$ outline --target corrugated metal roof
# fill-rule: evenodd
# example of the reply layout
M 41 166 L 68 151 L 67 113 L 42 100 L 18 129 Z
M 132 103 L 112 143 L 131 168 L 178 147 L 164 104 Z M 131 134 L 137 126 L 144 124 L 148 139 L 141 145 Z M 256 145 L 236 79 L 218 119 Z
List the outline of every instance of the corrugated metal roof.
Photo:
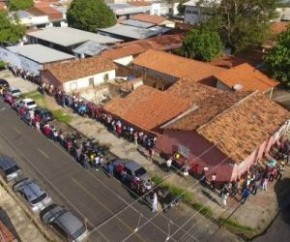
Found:
M 54 27 L 50 28 L 47 28 L 43 30 L 32 32 L 27 34 L 27 36 L 30 36 L 47 41 L 51 43 L 54 43 L 61 46 L 67 47 L 73 45 L 80 44 L 90 40 L 94 41 L 101 44 L 109 44 L 114 43 L 121 42 L 121 40 L 116 38 L 111 37 L 93 33 L 73 28 L 67 27 Z
M 92 56 L 98 55 L 100 52 L 108 48 L 107 46 L 97 43 L 93 41 L 88 41 L 86 42 L 74 49 L 73 48 L 73 52 L 79 54 L 83 54 L 87 55 Z
M 102 32 L 113 35 L 121 37 L 129 38 L 134 39 L 144 39 L 161 34 L 168 32 L 171 28 L 156 26 L 147 29 L 131 26 L 119 24 L 107 28 L 99 29 L 100 32 Z
M 40 64 L 42 64 L 64 60 L 76 58 L 74 56 L 60 51 L 55 50 L 39 44 L 30 44 L 32 45 L 16 46 L 7 47 L 7 49 L 13 52 L 23 56 Z
M 130 19 L 126 20 L 125 20 L 121 22 L 123 25 L 127 25 L 141 28 L 149 28 L 154 26 L 157 24 L 154 24 L 142 21 Z

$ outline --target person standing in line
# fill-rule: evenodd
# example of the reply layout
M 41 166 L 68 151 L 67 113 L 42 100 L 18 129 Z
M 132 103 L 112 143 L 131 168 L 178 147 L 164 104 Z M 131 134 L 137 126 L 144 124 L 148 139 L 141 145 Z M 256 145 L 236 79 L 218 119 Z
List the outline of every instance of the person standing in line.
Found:
M 224 209 L 227 205 L 227 201 L 229 194 L 229 192 L 224 192 L 226 193 L 222 193 L 222 206 Z
M 171 168 L 172 162 L 172 161 L 171 157 L 169 157 L 166 162 L 166 171 L 169 172 Z
M 267 191 L 268 181 L 269 180 L 268 177 L 265 177 L 262 182 L 262 190 Z
M 152 202 L 152 212 L 157 212 L 158 210 L 158 199 L 157 194 L 158 193 L 154 192 Z
M 216 185 L 216 176 L 217 178 L 216 173 L 214 173 L 211 177 L 210 185 L 212 189 L 215 189 Z
M 248 187 L 245 187 L 242 194 L 241 203 L 244 204 L 249 197 L 250 195 L 250 191 Z

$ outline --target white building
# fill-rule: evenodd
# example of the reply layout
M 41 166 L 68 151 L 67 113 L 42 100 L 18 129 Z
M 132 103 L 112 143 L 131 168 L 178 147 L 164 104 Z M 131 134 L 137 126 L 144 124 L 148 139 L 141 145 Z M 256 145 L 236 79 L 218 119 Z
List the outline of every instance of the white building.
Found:
M 6 48 L 0 47 L 0 59 L 7 63 L 9 63 L 12 67 L 24 70 L 28 72 L 33 74 L 38 75 L 45 65 L 53 63 L 70 60 L 75 58 L 74 56 L 63 52 L 59 51 L 37 44 L 33 45 L 25 45 L 11 46 Z
M 70 61 L 64 62 L 60 64 L 54 64 L 46 66 L 46 69 L 41 72 L 41 77 L 44 82 L 51 84 L 63 90 L 68 93 L 76 91 L 80 91 L 84 89 L 94 88 L 98 86 L 111 80 L 115 79 L 115 67 L 112 61 L 103 57 L 98 56 L 96 57 L 88 58 Z
M 209 9 L 214 7 L 220 4 L 221 2 L 221 0 L 191 0 L 189 1 L 184 3 L 183 6 L 185 6 L 184 18 L 184 22 L 188 24 L 198 24 L 205 21 L 209 16 L 208 11 Z

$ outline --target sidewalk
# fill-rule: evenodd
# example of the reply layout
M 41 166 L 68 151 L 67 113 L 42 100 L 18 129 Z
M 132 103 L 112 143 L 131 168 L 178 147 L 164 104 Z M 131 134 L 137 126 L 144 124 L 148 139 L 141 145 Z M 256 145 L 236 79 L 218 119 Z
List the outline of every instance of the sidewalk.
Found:
M 12 233 L 18 241 L 27 242 L 33 242 L 31 241 L 40 242 L 48 242 L 43 236 L 38 229 L 27 216 L 20 206 L 16 202 L 0 184 L 0 219 L 5 225 Z

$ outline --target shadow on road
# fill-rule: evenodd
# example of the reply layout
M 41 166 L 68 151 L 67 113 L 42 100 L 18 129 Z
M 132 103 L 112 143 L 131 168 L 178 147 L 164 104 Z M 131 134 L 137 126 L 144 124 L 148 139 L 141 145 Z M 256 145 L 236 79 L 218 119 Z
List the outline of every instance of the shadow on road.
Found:
M 290 178 L 285 178 L 281 180 L 279 180 L 277 181 L 274 188 L 277 197 L 278 205 L 278 206 L 281 211 L 282 217 L 285 223 L 290 224 Z

